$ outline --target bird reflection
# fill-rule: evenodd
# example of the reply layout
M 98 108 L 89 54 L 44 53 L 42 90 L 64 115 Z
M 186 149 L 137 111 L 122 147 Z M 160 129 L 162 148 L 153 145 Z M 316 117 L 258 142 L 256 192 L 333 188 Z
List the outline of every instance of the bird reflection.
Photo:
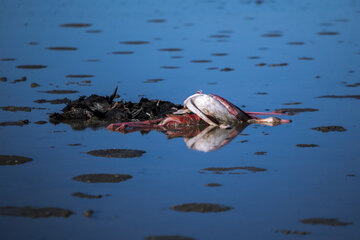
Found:
M 223 147 L 229 143 L 241 133 L 249 124 L 243 123 L 244 124 L 239 124 L 235 127 L 228 129 L 221 128 L 217 126 L 211 126 L 203 124 L 194 126 L 182 126 L 175 128 L 170 129 L 162 128 L 152 128 L 144 129 L 143 127 L 139 128 L 124 129 L 114 128 L 107 128 L 111 131 L 119 132 L 125 134 L 140 131 L 143 135 L 153 130 L 156 130 L 163 133 L 170 139 L 182 137 L 184 139 L 186 146 L 190 149 L 203 152 L 208 152 L 215 151 Z

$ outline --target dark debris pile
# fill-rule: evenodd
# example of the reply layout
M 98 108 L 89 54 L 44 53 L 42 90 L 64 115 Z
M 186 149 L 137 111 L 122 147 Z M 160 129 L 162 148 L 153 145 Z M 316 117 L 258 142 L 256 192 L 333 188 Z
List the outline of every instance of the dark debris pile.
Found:
M 73 101 L 69 101 L 66 107 L 62 109 L 62 113 L 54 113 L 50 115 L 50 122 L 55 124 L 60 123 L 65 123 L 70 124 L 72 128 L 80 130 L 89 127 L 96 128 L 106 126 L 111 123 L 118 122 L 140 121 L 151 120 L 165 117 L 167 115 L 183 107 L 181 105 L 172 103 L 168 101 L 154 100 L 150 100 L 146 98 L 141 98 L 139 102 L 114 101 L 116 94 L 116 89 L 112 96 L 105 96 L 92 95 L 88 97 L 83 96 L 78 99 Z

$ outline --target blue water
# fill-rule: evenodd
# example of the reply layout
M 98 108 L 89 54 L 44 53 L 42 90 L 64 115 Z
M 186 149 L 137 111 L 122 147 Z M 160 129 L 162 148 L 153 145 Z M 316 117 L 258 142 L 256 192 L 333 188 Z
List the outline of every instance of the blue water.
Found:
M 144 239 L 149 236 L 178 235 L 201 239 L 358 239 L 360 216 L 360 184 L 359 137 L 360 99 L 316 98 L 325 95 L 359 95 L 360 86 L 351 88 L 344 85 L 360 82 L 360 2 L 355 0 L 339 1 L 257 1 L 202 1 L 15 1 L 0 2 L 0 59 L 12 58 L 16 61 L 0 61 L 0 77 L 7 77 L 8 82 L 0 82 L 0 106 L 19 106 L 42 107 L 46 110 L 34 109 L 30 112 L 14 112 L 0 111 L 0 122 L 30 119 L 30 125 L 0 127 L 0 154 L 33 157 L 33 162 L 15 166 L 0 166 L 0 206 L 59 207 L 77 212 L 68 218 L 43 218 L 39 219 L 0 216 L 1 239 Z M 146 135 L 113 133 L 105 129 L 76 131 L 66 124 L 34 124 L 40 120 L 48 121 L 48 114 L 62 109 L 64 105 L 39 104 L 32 101 L 39 99 L 71 98 L 93 94 L 110 95 L 115 87 L 119 87 L 121 99 L 136 101 L 140 100 L 140 95 L 179 103 L 198 90 L 222 96 L 248 111 L 261 111 L 287 107 L 319 109 L 286 117 L 293 123 L 275 127 L 250 125 L 230 143 L 216 151 L 206 153 L 189 149 L 182 138 L 168 140 L 164 134 L 154 131 Z M 90 173 L 117 173 L 130 174 L 134 178 L 122 183 L 89 184 L 73 181 L 74 176 Z M 233 207 L 231 211 L 216 213 L 190 213 L 173 211 L 168 207 L 191 202 L 202 203 L 217 203 Z M 142 157 L 125 159 L 93 157 L 87 151 L 107 148 L 141 149 L 147 152 Z M 200 173 L 202 168 L 252 166 L 268 169 L 264 172 L 240 174 L 226 174 Z M 343 222 L 353 222 L 347 226 L 307 225 L 299 221 L 308 218 L 337 218 Z M 343 126 L 348 131 L 321 133 L 310 128 L 331 125 Z M 83 199 L 70 196 L 75 192 L 108 195 L 100 199 Z M 79 90 L 76 94 L 54 95 L 40 92 L 55 89 Z M 275 231 L 284 229 L 312 232 L 308 236 L 286 235 Z M 19 69 L 15 66 L 31 64 L 47 65 L 45 69 Z M 59 26 L 68 23 L 90 23 L 91 27 L 73 28 Z M 77 51 L 58 51 L 45 49 L 57 46 L 78 47 Z M 69 74 L 92 74 L 93 78 L 79 79 L 65 78 Z M 90 80 L 92 86 L 65 85 L 71 81 L 77 81 Z M 148 45 L 129 45 L 119 43 L 126 41 L 149 41 Z M 316 148 L 298 148 L 296 144 L 318 144 Z M 82 212 L 93 209 L 95 214 L 90 218 L 83 217 Z M 110 54 L 115 51 L 134 51 L 129 55 Z M 158 51 L 164 48 L 181 48 L 179 52 Z M 12 84 L 11 81 L 27 76 L 27 81 Z M 206 187 L 205 183 L 221 183 L 222 187 Z M 143 83 L 149 79 L 165 79 L 156 83 Z M 279 33 L 281 37 L 262 37 L 270 33 Z M 193 63 L 192 60 L 212 60 L 208 63 Z M 318 35 L 324 32 L 338 32 L 338 35 Z M 37 88 L 29 88 L 32 81 L 41 85 Z M 282 67 L 271 67 L 267 65 L 289 63 Z M 288 42 L 304 42 L 304 45 L 289 45 Z M 161 66 L 177 66 L 179 69 L 165 69 Z M 164 19 L 160 23 L 148 22 L 152 19 Z M 235 69 L 229 72 L 219 71 L 226 67 Z M 227 56 L 211 56 L 215 53 L 227 53 Z M 300 101 L 301 105 L 282 105 Z M 227 35 L 221 38 L 209 37 L 212 35 Z M 67 145 L 81 142 L 80 147 Z M 309 56 L 314 60 L 298 60 Z M 98 34 L 86 30 L 101 30 Z M 266 155 L 254 155 L 262 150 Z M 256 55 L 260 59 L 248 59 Z M 206 68 L 218 67 L 213 71 Z

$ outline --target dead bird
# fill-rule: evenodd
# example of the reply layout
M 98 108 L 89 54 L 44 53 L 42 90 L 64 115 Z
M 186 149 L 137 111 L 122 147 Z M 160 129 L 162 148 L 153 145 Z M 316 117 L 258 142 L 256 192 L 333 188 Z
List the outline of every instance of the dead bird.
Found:
M 154 120 L 137 122 L 125 122 L 110 124 L 107 128 L 112 131 L 126 132 L 131 131 L 158 129 L 171 129 L 186 125 L 189 126 L 193 125 L 206 124 L 214 126 L 218 126 L 221 128 L 232 128 L 240 124 L 247 123 L 252 123 L 263 124 L 271 126 L 288 123 L 292 120 L 286 120 L 275 117 L 270 117 L 263 119 L 257 117 L 257 115 L 284 115 L 284 113 L 277 113 L 273 112 L 269 113 L 259 112 L 247 112 L 242 110 L 238 107 L 223 98 L 213 94 L 204 94 L 201 92 L 197 92 L 197 93 L 187 98 L 184 102 L 184 107 L 181 109 L 173 113 L 168 115 L 164 118 Z

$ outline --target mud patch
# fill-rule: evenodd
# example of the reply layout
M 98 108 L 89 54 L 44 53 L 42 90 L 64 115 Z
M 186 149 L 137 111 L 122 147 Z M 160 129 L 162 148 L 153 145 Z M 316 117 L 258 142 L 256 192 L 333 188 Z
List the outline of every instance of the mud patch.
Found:
M 360 95 L 327 95 L 323 96 L 320 96 L 316 98 L 346 98 L 359 99 L 360 101 Z
M 306 42 L 298 42 L 294 41 L 296 42 L 289 42 L 286 44 L 291 45 L 299 45 L 297 46 L 302 45 L 306 44 L 304 43 Z
M 222 186 L 222 184 L 216 183 L 209 183 L 205 184 L 205 186 L 210 187 L 218 187 Z
M 306 61 L 310 60 L 314 60 L 314 58 L 310 57 L 300 57 L 297 59 L 301 60 L 305 60 Z
M 267 66 L 272 67 L 283 67 L 288 66 L 288 63 L 280 63 L 278 64 L 270 64 Z
M 232 68 L 227 67 L 220 70 L 222 72 L 227 72 L 234 71 L 234 69 Z
M 146 240 L 197 240 L 194 238 L 188 237 L 176 235 L 166 235 L 162 236 L 149 236 L 144 239 Z
M 127 174 L 84 174 L 86 175 L 81 175 L 73 177 L 72 179 L 76 181 L 88 183 L 116 183 L 123 182 L 132 178 L 132 176 Z
M 48 91 L 38 91 L 42 93 L 57 94 L 72 94 L 80 92 L 76 90 L 50 90 Z
M 54 46 L 56 47 L 51 47 L 45 48 L 49 50 L 62 51 L 76 51 L 77 49 L 76 47 L 60 46 Z
M 19 79 L 15 79 L 15 80 L 10 83 L 12 83 L 25 82 L 27 79 L 27 77 L 23 76 L 25 77 L 23 77 Z
M 2 127 L 9 126 L 21 126 L 29 124 L 29 120 L 20 120 L 16 121 L 10 121 L 0 122 L 0 126 L 4 126 Z
M 112 54 L 121 55 L 129 55 L 134 53 L 134 51 L 115 51 L 113 52 L 112 53 Z
M 278 113 L 288 113 L 289 115 L 293 115 L 297 113 L 308 112 L 312 112 L 319 111 L 318 109 L 310 108 L 282 108 L 280 109 L 276 109 L 275 112 Z
M 299 102 L 292 102 L 288 103 L 284 103 L 283 105 L 300 105 L 303 103 Z
M 37 208 L 28 206 L 24 207 L 3 206 L 5 207 L 0 207 L 0 215 L 4 216 L 21 217 L 39 218 L 58 217 L 62 217 L 66 218 L 70 216 L 75 213 L 69 210 L 58 208 L 53 207 Z
M 191 60 L 192 63 L 208 63 L 212 62 L 212 60 Z
M 315 144 L 298 144 L 295 146 L 303 148 L 308 148 L 319 147 L 319 145 Z
M 61 24 L 60 27 L 64 27 L 77 28 L 89 27 L 93 24 L 85 23 L 68 23 L 64 24 Z
M 283 35 L 282 34 L 277 32 L 272 32 L 274 33 L 269 33 L 261 35 L 263 37 L 272 37 L 270 38 L 278 37 L 282 37 Z
M 0 77 L 0 81 L 3 82 L 7 82 L 7 78 L 5 77 Z
M 214 56 L 226 56 L 229 54 L 227 53 L 214 53 L 210 55 Z
M 94 195 L 78 192 L 74 193 L 73 192 L 72 196 L 81 198 L 94 199 L 99 199 L 103 197 L 102 195 Z
M 254 66 L 257 66 L 262 67 L 266 65 L 266 63 L 259 63 Z
M 47 121 L 36 121 L 35 124 L 42 125 L 47 123 Z
M 158 49 L 159 51 L 172 52 L 179 52 L 184 50 L 180 48 L 161 48 L 163 49 Z
M 161 66 L 162 69 L 178 69 L 181 67 L 175 66 Z
M 321 126 L 323 127 L 318 127 L 310 128 L 314 130 L 323 132 L 324 133 L 337 131 L 335 132 L 342 132 L 347 131 L 344 127 L 340 126 Z
M 16 68 L 23 69 L 40 69 L 47 68 L 47 66 L 45 65 L 20 65 L 16 66 Z
M 165 80 L 163 79 L 160 78 L 156 79 L 149 79 L 143 82 L 146 83 L 155 83 L 160 82 Z
M 31 112 L 31 109 L 33 108 L 27 107 L 23 107 L 11 106 L 8 106 L 4 107 L 0 107 L 3 111 L 8 111 L 15 112 L 20 111 Z
M 286 235 L 292 234 L 297 235 L 308 235 L 312 234 L 311 232 L 301 231 L 293 230 L 295 231 L 289 230 L 275 230 L 276 233 L 282 233 Z
M 16 165 L 23 164 L 29 162 L 33 160 L 32 158 L 24 157 L 25 156 L 8 155 L 0 155 L 0 165 L 4 166 L 5 165 Z
M 83 144 L 79 143 L 76 143 L 72 144 L 66 144 L 69 146 L 81 146 Z
M 106 149 L 104 150 L 95 150 L 87 152 L 87 154 L 98 157 L 117 158 L 131 158 L 140 157 L 146 152 L 141 150 L 123 149 Z
M 263 151 L 259 151 L 254 153 L 256 155 L 266 155 L 267 153 Z
M 230 207 L 222 205 L 217 204 L 205 203 L 185 203 L 187 204 L 176 205 L 169 208 L 176 211 L 185 212 L 198 212 L 202 213 L 213 212 L 221 212 L 228 211 L 233 209 L 233 207 Z
M 16 61 L 16 59 L 14 58 L 2 58 L 4 59 L 0 59 L 0 61 Z
M 336 218 L 307 218 L 309 219 L 304 219 L 300 221 L 305 224 L 320 225 L 337 226 L 345 226 L 353 224 L 352 222 L 344 222 L 340 221 Z
M 350 84 L 344 85 L 347 87 L 356 87 L 360 86 L 360 85 L 359 81 L 358 83 Z
M 36 88 L 41 86 L 40 85 L 34 82 L 30 84 L 31 89 L 32 88 Z
M 212 167 L 201 169 L 201 171 L 205 171 L 212 172 L 216 174 L 221 174 L 225 172 L 230 172 L 236 170 L 242 170 L 252 172 L 252 173 L 261 172 L 267 171 L 267 169 L 250 166 L 247 166 L 243 167 Z
M 124 42 L 120 42 L 120 44 L 131 45 L 140 45 L 149 44 L 149 42 L 147 41 L 122 41 Z
M 318 32 L 318 35 L 327 36 L 332 36 L 339 35 L 339 32 L 329 32 L 326 31 L 322 32 Z
M 69 78 L 90 78 L 94 77 L 94 75 L 86 74 L 69 74 L 64 77 Z
M 163 23 L 167 21 L 164 19 L 150 19 L 148 20 L 147 21 L 147 22 L 152 23 Z
M 51 100 L 41 99 L 33 101 L 36 103 L 40 103 L 40 104 L 44 103 L 57 104 L 66 104 L 70 102 L 70 99 L 66 98 L 62 98 L 64 99 L 55 99 Z

